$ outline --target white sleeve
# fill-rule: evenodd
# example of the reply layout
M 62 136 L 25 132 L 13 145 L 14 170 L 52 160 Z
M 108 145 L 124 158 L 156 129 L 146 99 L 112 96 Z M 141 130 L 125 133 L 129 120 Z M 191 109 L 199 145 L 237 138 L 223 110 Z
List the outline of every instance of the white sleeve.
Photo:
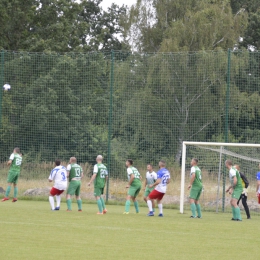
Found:
M 154 180 L 157 180 L 157 175 L 154 171 L 153 173 L 153 176 Z
M 133 172 L 131 168 L 127 168 L 127 174 L 129 175 L 133 174 Z
M 12 153 L 9 158 L 9 160 L 13 160 L 14 158 L 14 153 Z
M 230 169 L 230 173 L 229 171 L 231 177 L 237 176 L 236 175 L 236 171 L 234 169 Z
M 196 172 L 194 165 L 191 169 L 191 173 L 190 171 L 191 174 Z
M 48 179 L 51 180 L 53 180 L 53 169 L 50 174 Z
M 98 167 L 99 166 L 95 165 L 93 170 L 93 174 L 97 174 L 98 172 Z
M 70 163 L 67 167 L 67 168 L 68 173 L 71 169 L 71 165 Z

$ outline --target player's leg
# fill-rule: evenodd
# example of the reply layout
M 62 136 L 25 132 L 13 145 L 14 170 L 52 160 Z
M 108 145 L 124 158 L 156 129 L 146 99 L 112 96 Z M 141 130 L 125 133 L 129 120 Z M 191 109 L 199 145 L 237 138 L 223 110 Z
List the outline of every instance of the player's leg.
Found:
M 103 214 L 107 213 L 107 211 L 104 198 L 103 197 L 104 192 L 104 188 L 101 189 L 101 194 L 100 198 L 102 205 L 103 210 Z
M 131 203 L 131 198 L 135 196 L 136 188 L 132 186 L 130 186 L 128 190 L 128 193 L 126 197 L 125 210 L 123 214 L 129 214 L 130 207 Z
M 15 173 L 14 173 L 10 171 L 8 172 L 7 183 L 7 188 L 5 193 L 5 197 L 2 199 L 2 203 L 3 202 L 7 200 L 9 200 L 9 196 L 11 189 L 12 182 L 13 184 L 14 182 Z
M 71 211 L 72 210 L 71 205 L 71 195 L 72 197 L 75 193 L 77 186 L 75 184 L 76 181 L 71 181 L 69 184 L 68 191 L 67 189 L 66 201 L 67 207 L 67 211 Z
M 95 196 L 98 208 L 98 213 L 96 214 L 103 214 L 102 203 L 100 198 L 101 194 L 101 192 L 100 188 L 96 187 L 94 187 L 94 196 Z
M 198 193 L 196 198 L 194 202 L 195 202 L 195 204 L 197 212 L 197 216 L 198 218 L 202 218 L 201 209 L 199 202 L 199 199 L 201 195 L 202 189 L 198 192 Z
M 52 188 L 50 191 L 49 197 L 49 201 L 51 208 L 51 210 L 55 210 L 54 199 L 54 197 L 57 193 L 57 189 L 53 187 Z
M 58 191 L 55 197 L 56 197 L 56 205 L 55 210 L 59 210 L 60 208 L 61 196 L 60 195 L 65 191 L 63 190 L 58 190 Z
M 137 202 L 136 198 L 138 195 L 141 189 L 141 185 L 140 187 L 136 189 L 134 197 L 132 197 L 132 201 L 133 200 L 136 212 L 137 213 L 139 213 L 139 209 L 138 200 Z
M 242 221 L 240 220 L 242 220 L 240 212 L 240 208 L 238 207 L 237 202 L 241 195 L 242 191 L 238 190 L 234 190 L 232 194 L 231 205 L 235 208 L 233 209 L 234 211 L 234 220 Z
M 247 217 L 247 219 L 250 219 L 251 218 L 249 208 L 247 204 L 247 196 L 244 194 L 241 195 L 242 201 L 242 203 L 246 213 Z
M 162 217 L 163 217 L 163 207 L 162 200 L 164 196 L 164 193 L 159 193 L 157 196 L 157 203 L 159 211 L 159 215 L 157 216 Z
M 77 203 L 78 207 L 78 211 L 82 211 L 82 201 L 80 197 L 81 182 L 82 181 L 77 181 L 77 186 L 75 192 Z
M 158 193 L 156 190 L 153 190 L 148 196 L 147 201 L 147 205 L 149 209 L 149 214 L 148 212 L 147 216 L 154 216 L 152 201 L 155 201 L 153 200 L 157 199 Z
M 196 208 L 195 201 L 197 197 L 198 193 L 198 191 L 191 188 L 190 193 L 190 197 L 189 195 L 190 201 L 190 208 L 192 213 L 191 218 L 196 218 Z

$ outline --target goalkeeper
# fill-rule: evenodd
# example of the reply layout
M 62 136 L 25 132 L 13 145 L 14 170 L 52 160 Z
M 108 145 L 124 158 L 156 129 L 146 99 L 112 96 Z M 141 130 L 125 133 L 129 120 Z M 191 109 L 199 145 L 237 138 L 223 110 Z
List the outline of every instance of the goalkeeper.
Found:
M 247 189 L 249 185 L 249 181 L 248 180 L 244 174 L 245 173 L 240 172 L 240 166 L 237 164 L 234 165 L 234 166 L 239 172 L 241 178 L 243 189 L 243 191 L 237 203 L 238 206 L 241 199 L 242 201 L 242 203 L 246 213 L 247 217 L 247 219 L 251 219 L 249 208 L 247 204 L 247 194 L 248 190 Z

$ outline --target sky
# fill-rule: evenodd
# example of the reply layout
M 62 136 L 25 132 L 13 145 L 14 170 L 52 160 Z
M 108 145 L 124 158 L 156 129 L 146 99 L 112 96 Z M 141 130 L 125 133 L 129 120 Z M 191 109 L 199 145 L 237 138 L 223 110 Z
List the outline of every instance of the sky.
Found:
M 129 7 L 134 4 L 135 4 L 137 0 L 103 0 L 101 4 L 102 8 L 105 10 L 109 7 L 110 7 L 112 3 L 114 3 L 120 6 L 124 5 L 122 4 L 129 6 Z

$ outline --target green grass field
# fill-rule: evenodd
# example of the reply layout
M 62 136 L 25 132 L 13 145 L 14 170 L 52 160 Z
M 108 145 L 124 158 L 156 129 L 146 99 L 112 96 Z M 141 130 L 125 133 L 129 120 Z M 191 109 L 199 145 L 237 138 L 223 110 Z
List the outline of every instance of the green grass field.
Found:
M 121 206 L 108 205 L 109 214 L 96 216 L 97 208 L 96 204 L 83 204 L 83 212 L 78 212 L 74 202 L 72 212 L 65 212 L 66 206 L 63 202 L 60 211 L 50 211 L 48 202 L 40 201 L 20 201 L 16 203 L 9 201 L 0 203 L 1 210 L 0 225 L 1 259 L 8 259 L 116 259 L 234 259 L 257 259 L 259 255 L 259 233 L 258 229 L 260 218 L 256 217 L 250 220 L 245 219 L 241 222 L 230 221 L 232 215 L 226 214 L 204 213 L 203 219 L 189 219 L 189 211 L 182 215 L 176 210 L 165 209 L 165 217 L 161 218 L 155 217 L 146 217 L 147 208 L 141 207 L 140 214 L 121 215 L 125 208 Z M 133 205 L 130 209 L 133 213 Z

